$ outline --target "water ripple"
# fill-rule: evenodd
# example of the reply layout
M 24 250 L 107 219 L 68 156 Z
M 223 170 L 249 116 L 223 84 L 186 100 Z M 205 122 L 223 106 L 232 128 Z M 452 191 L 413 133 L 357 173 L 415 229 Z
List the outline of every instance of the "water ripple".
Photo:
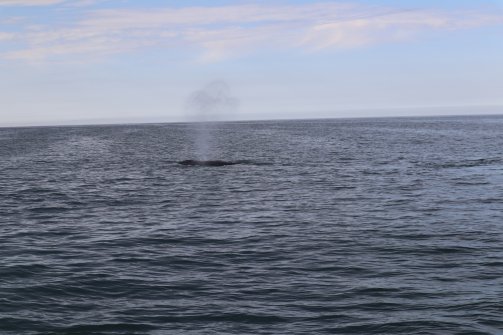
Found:
M 0 179 L 0 334 L 396 334 L 503 334 L 503 203 L 502 172 L 503 142 L 501 117 L 400 119 L 297 121 L 222 123 L 216 129 L 219 154 L 214 159 L 241 162 L 232 166 L 191 168 L 178 165 L 178 161 L 195 158 L 190 124 L 156 125 L 0 129 L 0 170 L 4 173 Z

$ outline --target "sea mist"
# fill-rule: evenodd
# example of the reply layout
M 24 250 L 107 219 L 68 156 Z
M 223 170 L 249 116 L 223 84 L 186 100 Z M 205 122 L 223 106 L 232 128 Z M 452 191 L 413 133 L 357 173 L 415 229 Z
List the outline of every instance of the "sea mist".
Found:
M 196 122 L 194 142 L 196 158 L 203 161 L 214 159 L 218 154 L 218 139 L 215 135 L 215 125 L 216 121 L 221 120 L 227 115 L 231 114 L 237 109 L 238 103 L 237 99 L 232 96 L 228 85 L 223 81 L 215 81 L 192 93 L 187 100 L 186 108 L 192 120 Z

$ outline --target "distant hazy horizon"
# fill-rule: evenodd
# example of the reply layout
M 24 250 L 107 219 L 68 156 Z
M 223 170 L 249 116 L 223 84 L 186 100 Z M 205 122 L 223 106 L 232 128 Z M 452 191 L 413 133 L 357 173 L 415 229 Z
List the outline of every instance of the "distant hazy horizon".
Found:
M 279 114 L 275 117 L 268 117 L 268 115 L 261 115 L 257 114 L 239 118 L 223 117 L 215 117 L 215 122 L 243 122 L 285 120 L 313 120 L 336 119 L 392 118 L 443 117 L 468 116 L 474 116 L 472 117 L 493 115 L 496 116 L 503 115 L 503 106 L 477 106 L 461 107 L 450 106 L 446 107 L 398 108 L 367 110 L 348 110 L 331 113 L 320 113 L 309 116 L 303 115 Z M 118 119 L 113 118 L 62 120 L 32 121 L 18 122 L 0 124 L 0 128 L 19 127 L 56 126 L 110 125 L 137 124 L 174 123 L 185 123 L 198 122 L 183 116 L 179 118 L 162 118 L 162 117 Z

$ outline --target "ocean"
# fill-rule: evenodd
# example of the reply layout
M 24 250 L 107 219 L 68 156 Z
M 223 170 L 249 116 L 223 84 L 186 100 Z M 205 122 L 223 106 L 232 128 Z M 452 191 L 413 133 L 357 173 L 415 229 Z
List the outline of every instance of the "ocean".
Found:
M 178 165 L 177 161 L 195 159 L 198 124 L 164 124 L 11 128 L 0 128 L 0 334 L 424 334 L 503 334 L 503 116 L 455 117 L 348 119 L 238 122 L 226 122 L 211 124 L 211 158 L 241 162 L 235 165 L 214 167 Z

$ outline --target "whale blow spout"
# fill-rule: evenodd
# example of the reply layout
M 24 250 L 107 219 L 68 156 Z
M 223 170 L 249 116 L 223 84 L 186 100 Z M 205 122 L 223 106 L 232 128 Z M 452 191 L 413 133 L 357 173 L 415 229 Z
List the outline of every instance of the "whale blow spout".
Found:
M 218 160 L 185 160 L 178 162 L 178 164 L 186 166 L 200 166 L 215 167 L 240 164 L 239 163 L 239 162 L 226 161 Z

